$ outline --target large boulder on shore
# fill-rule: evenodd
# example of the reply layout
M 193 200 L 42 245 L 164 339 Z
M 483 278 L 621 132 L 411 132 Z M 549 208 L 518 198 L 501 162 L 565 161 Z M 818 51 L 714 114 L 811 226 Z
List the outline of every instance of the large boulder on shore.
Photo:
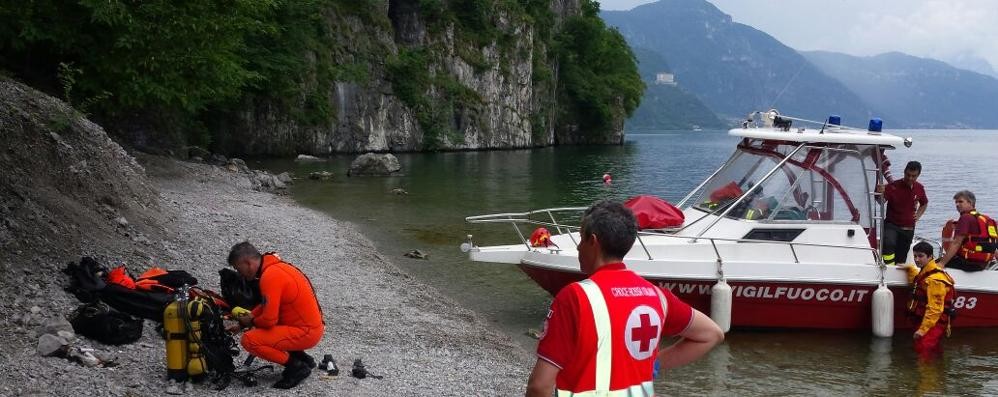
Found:
M 397 158 L 393 155 L 389 153 L 382 154 L 372 153 L 367 153 L 357 157 L 352 163 L 348 172 L 348 176 L 383 176 L 395 174 L 401 171 L 401 166 Z
M 311 155 L 301 154 L 300 154 L 296 157 L 295 161 L 298 162 L 306 163 L 313 162 L 323 162 L 326 160 Z

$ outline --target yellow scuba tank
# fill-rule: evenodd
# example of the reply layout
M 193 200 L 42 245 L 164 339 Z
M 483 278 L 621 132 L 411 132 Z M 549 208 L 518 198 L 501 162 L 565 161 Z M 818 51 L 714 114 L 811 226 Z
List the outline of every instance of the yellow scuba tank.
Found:
M 188 376 L 187 370 L 188 358 L 188 333 L 185 318 L 180 308 L 187 303 L 185 298 L 183 302 L 176 300 L 168 305 L 164 311 L 164 320 L 163 324 L 165 337 L 167 373 L 169 379 L 177 381 L 185 381 Z
M 204 378 L 205 370 L 207 365 L 200 349 L 201 333 L 201 327 L 200 320 L 206 309 L 204 300 L 198 298 L 190 301 L 187 305 L 187 317 L 189 321 L 187 353 L 186 372 L 193 381 L 199 381 Z

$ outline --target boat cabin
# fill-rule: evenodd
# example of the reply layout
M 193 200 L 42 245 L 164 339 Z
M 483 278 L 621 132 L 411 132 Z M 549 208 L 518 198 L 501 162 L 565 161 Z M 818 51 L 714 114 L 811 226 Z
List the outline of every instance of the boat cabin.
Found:
M 729 134 L 742 137 L 733 154 L 719 169 L 685 197 L 678 205 L 689 216 L 693 208 L 693 222 L 702 222 L 701 218 L 716 218 L 704 228 L 697 228 L 701 236 L 718 223 L 731 225 L 721 219 L 757 222 L 774 225 L 807 224 L 840 224 L 858 225 L 868 237 L 872 247 L 876 247 L 877 218 L 881 212 L 874 193 L 877 184 L 885 183 L 881 171 L 889 173 L 885 150 L 907 142 L 896 136 L 827 126 L 821 129 L 748 128 L 730 130 Z M 797 235 L 785 235 L 764 238 L 792 241 Z

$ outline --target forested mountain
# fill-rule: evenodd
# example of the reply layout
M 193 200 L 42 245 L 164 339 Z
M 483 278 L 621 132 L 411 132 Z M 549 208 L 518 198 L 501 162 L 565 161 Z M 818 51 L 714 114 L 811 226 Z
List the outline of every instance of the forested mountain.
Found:
M 877 112 L 841 83 L 822 72 L 794 50 L 765 33 L 737 22 L 704 0 L 662 0 L 625 11 L 604 11 L 600 14 L 608 24 L 617 27 L 633 48 L 646 48 L 660 54 L 670 65 L 679 86 L 698 97 L 713 111 L 729 119 L 740 119 L 750 112 L 775 107 L 784 113 L 820 120 L 831 114 L 840 114 L 847 124 L 864 125 L 869 116 L 890 117 L 885 113 Z
M 959 69 L 940 61 L 893 52 L 869 57 L 859 57 L 830 52 L 804 52 L 807 58 L 826 73 L 840 80 L 865 101 L 895 117 L 897 125 L 909 127 L 930 128 L 998 128 L 998 113 L 994 111 L 998 97 L 998 79 L 971 71 Z
M 642 79 L 645 83 L 646 89 L 641 103 L 631 118 L 626 121 L 625 126 L 629 130 L 680 129 L 691 129 L 699 127 L 707 129 L 718 129 L 727 127 L 730 123 L 724 123 L 694 95 L 684 90 L 682 86 L 656 81 L 659 73 L 671 73 L 671 69 L 661 55 L 653 51 L 640 48 L 632 48 L 638 61 L 638 66 Z

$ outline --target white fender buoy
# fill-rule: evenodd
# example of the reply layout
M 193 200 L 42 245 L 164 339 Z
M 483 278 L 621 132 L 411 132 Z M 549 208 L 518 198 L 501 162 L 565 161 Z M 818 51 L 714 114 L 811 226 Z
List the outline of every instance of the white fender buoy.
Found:
M 892 337 L 894 329 L 894 300 L 893 293 L 882 282 L 873 294 L 872 303 L 872 326 L 873 334 L 878 337 Z
M 730 329 L 731 323 L 732 301 L 732 288 L 727 284 L 725 280 L 721 279 L 711 289 L 711 303 L 710 316 L 713 321 L 720 327 L 723 332 L 727 333 Z

